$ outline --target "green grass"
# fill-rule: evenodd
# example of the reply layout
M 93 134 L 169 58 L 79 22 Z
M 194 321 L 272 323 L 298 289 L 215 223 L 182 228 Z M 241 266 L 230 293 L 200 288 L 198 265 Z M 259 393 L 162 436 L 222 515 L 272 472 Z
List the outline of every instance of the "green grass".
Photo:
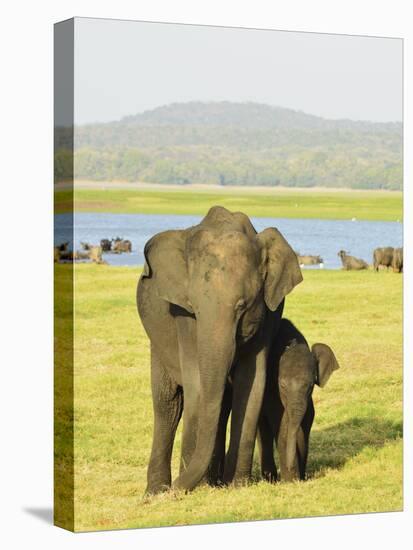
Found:
M 209 207 L 219 204 L 231 210 L 241 210 L 250 216 L 296 218 L 345 219 L 397 221 L 403 218 L 402 194 L 398 192 L 352 191 L 268 191 L 233 191 L 225 189 L 221 192 L 212 191 L 164 190 L 166 191 L 117 189 L 98 190 L 81 189 L 75 191 L 75 208 L 77 212 L 133 213 L 168 214 L 205 214 Z M 71 208 L 69 191 L 58 191 L 56 195 L 56 213 L 62 213 Z
M 297 323 L 311 343 L 319 341 L 329 344 L 334 350 L 341 366 L 323 390 L 316 388 L 314 392 L 316 416 L 310 444 L 309 481 L 274 485 L 258 480 L 258 459 L 254 460 L 254 483 L 240 488 L 213 489 L 203 485 L 187 495 L 168 493 L 147 499 L 143 499 L 152 435 L 152 408 L 149 374 L 149 345 L 136 311 L 135 290 L 140 269 L 90 265 L 75 265 L 75 379 L 75 527 L 76 531 L 189 524 L 397 510 L 402 509 L 402 276 L 385 272 L 304 271 L 304 280 L 287 299 L 285 315 Z M 173 474 L 177 474 L 180 442 L 179 430 L 173 457 Z M 57 274 L 68 268 L 63 265 L 56 265 Z

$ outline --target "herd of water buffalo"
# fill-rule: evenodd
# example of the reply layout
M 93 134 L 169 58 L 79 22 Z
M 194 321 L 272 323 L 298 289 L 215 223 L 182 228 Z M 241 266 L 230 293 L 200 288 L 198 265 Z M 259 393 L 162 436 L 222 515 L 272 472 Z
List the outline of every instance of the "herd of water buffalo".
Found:
M 401 273 L 403 270 L 403 248 L 383 247 L 381 248 L 376 248 L 373 253 L 373 268 L 376 272 L 381 268 L 392 268 L 394 272 Z M 369 268 L 369 264 L 362 259 L 350 255 L 342 249 L 337 253 L 342 262 L 343 270 L 361 270 Z M 320 267 L 324 267 L 323 260 L 320 256 L 308 255 L 301 255 L 296 252 L 296 254 L 301 268 L 306 265 L 320 265 Z
M 387 269 L 392 268 L 394 272 L 400 273 L 403 272 L 403 248 L 383 247 L 380 248 L 376 248 L 373 253 L 373 269 L 378 272 L 380 268 L 385 268 Z M 344 250 L 339 250 L 338 255 L 342 262 L 343 270 L 361 270 L 369 268 L 369 264 L 362 259 L 356 258 L 347 254 Z
M 92 244 L 84 242 L 80 242 L 82 250 L 78 251 L 69 250 L 69 242 L 62 243 L 54 247 L 54 263 L 61 262 L 84 260 L 90 260 L 95 263 L 101 264 L 105 263 L 102 257 L 102 252 L 115 254 L 128 253 L 132 252 L 132 244 L 130 240 L 117 237 L 112 239 L 102 238 L 99 244 Z
M 80 242 L 82 250 L 78 251 L 68 250 L 69 242 L 66 242 L 54 247 L 54 262 L 62 262 L 84 260 L 89 260 L 95 263 L 101 264 L 105 263 L 101 256 L 103 252 L 116 254 L 132 252 L 132 244 L 130 240 L 118 237 L 110 239 L 104 238 L 96 245 L 84 242 Z M 385 247 L 380 248 L 376 248 L 373 253 L 373 268 L 376 272 L 381 268 L 392 268 L 394 272 L 401 273 L 403 270 L 403 248 Z M 361 270 L 369 268 L 369 264 L 364 260 L 350 255 L 342 249 L 338 253 L 344 270 Z M 308 265 L 318 265 L 324 267 L 323 259 L 318 255 L 302 255 L 296 252 L 300 267 Z

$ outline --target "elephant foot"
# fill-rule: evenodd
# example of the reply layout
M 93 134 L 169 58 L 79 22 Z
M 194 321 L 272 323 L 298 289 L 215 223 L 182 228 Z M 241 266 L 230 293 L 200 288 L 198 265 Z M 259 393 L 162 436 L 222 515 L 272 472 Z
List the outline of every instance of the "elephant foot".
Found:
M 183 492 L 186 494 L 188 494 L 189 493 L 191 489 L 190 489 L 187 487 L 186 487 L 181 483 L 177 480 L 174 482 L 173 483 L 171 488 L 172 492 L 177 492 L 175 493 Z
M 267 471 L 262 471 L 262 476 L 264 480 L 270 483 L 277 483 L 278 481 L 278 479 L 277 472 L 272 470 L 265 470 Z
M 249 485 L 251 481 L 251 476 L 249 475 L 243 475 L 239 474 L 241 475 L 235 475 L 232 480 L 229 484 L 230 485 L 234 487 L 243 487 Z
M 172 486 L 172 490 L 175 491 L 180 492 L 178 491 L 183 491 L 187 493 L 193 489 L 194 489 L 197 484 L 197 483 L 188 476 L 187 471 L 185 471 L 181 474 L 173 481 Z
M 290 471 L 286 470 L 281 476 L 281 481 L 284 482 L 289 482 L 298 481 L 301 479 L 295 470 Z
M 217 488 L 224 487 L 227 485 L 224 480 L 222 476 L 214 476 L 208 475 L 201 481 L 205 482 L 208 486 Z
M 153 496 L 162 493 L 166 492 L 170 490 L 170 484 L 161 483 L 157 483 L 155 484 L 148 484 L 145 490 L 144 496 L 147 497 Z

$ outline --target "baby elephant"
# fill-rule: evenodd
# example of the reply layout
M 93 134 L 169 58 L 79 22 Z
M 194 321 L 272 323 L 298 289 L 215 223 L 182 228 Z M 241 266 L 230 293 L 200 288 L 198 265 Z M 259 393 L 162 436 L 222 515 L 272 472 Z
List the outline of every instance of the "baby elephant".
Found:
M 310 433 L 315 414 L 312 396 L 314 384 L 324 388 L 333 371 L 339 368 L 338 362 L 329 346 L 319 343 L 313 345 L 311 349 L 303 335 L 288 319 L 282 319 L 275 346 L 269 360 L 264 400 L 259 422 L 259 440 L 261 451 L 261 469 L 263 477 L 269 481 L 277 481 L 277 471 L 274 459 L 274 440 L 277 445 L 280 463 L 281 480 L 286 481 L 297 479 L 305 479 L 309 440 Z

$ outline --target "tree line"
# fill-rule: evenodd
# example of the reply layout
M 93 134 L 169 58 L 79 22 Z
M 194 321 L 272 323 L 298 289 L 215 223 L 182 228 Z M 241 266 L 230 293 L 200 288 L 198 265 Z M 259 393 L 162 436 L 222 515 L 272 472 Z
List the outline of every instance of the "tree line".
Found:
M 76 178 L 103 181 L 117 180 L 181 184 L 197 183 L 227 185 L 308 187 L 315 186 L 397 190 L 402 188 L 402 127 L 400 123 L 380 123 L 327 120 L 291 110 L 254 104 L 212 103 L 195 103 L 170 105 L 112 123 L 79 126 L 75 128 L 74 173 Z M 59 148 L 55 155 L 55 176 L 58 181 L 67 178 L 71 168 L 71 155 L 69 149 Z

